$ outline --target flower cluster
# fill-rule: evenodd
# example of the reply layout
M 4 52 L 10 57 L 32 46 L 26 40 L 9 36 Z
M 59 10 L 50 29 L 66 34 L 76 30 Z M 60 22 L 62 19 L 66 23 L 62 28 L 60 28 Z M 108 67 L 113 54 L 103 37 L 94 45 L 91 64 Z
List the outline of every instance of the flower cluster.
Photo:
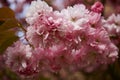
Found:
M 6 52 L 6 58 L 7 56 L 6 64 L 14 71 L 20 73 L 18 74 L 27 75 L 31 75 L 37 73 L 42 70 L 46 70 L 54 72 L 58 71 L 62 68 L 71 68 L 80 69 L 85 71 L 90 72 L 94 70 L 100 66 L 102 64 L 103 66 L 109 64 L 114 61 L 117 57 L 118 53 L 118 49 L 117 48 L 111 41 L 108 34 L 103 25 L 101 14 L 103 7 L 103 6 L 100 2 L 96 2 L 91 8 L 91 10 L 86 9 L 85 5 L 81 4 L 74 5 L 73 7 L 67 7 L 67 8 L 60 11 L 53 11 L 52 7 L 48 6 L 44 1 L 38 0 L 32 2 L 30 7 L 26 16 L 26 20 L 29 25 L 27 29 L 26 36 L 26 37 L 28 41 L 32 46 L 24 44 L 22 44 L 22 42 L 17 41 L 14 45 L 8 48 Z

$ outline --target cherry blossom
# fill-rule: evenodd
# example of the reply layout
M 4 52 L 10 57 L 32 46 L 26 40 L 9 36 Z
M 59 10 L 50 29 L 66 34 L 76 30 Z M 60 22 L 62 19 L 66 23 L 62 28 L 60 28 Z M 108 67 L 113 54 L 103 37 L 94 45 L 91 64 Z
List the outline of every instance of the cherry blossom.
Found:
M 9 68 L 12 68 L 12 70 L 19 73 L 19 74 L 26 75 L 33 75 L 38 72 L 46 70 L 54 72 L 58 72 L 60 69 L 73 67 L 87 72 L 91 72 L 101 67 L 102 68 L 100 65 L 106 66 L 111 63 L 115 61 L 118 57 L 118 49 L 112 42 L 109 37 L 109 34 L 104 27 L 104 23 L 102 19 L 101 13 L 103 8 L 103 6 L 100 2 L 96 2 L 91 8 L 91 10 L 89 10 L 84 6 L 86 5 L 80 4 L 75 5 L 72 7 L 67 7 L 67 8 L 60 11 L 56 11 L 51 8 L 46 2 L 39 0 L 32 2 L 30 8 L 29 8 L 26 16 L 26 20 L 29 25 L 27 28 L 26 34 L 25 36 L 31 45 L 27 44 L 28 45 L 21 43 L 23 42 L 17 42 L 12 46 L 7 49 L 6 54 L 7 59 L 6 62 Z M 114 22 L 119 22 L 119 17 L 117 21 Z M 20 57 L 20 60 L 16 60 L 16 58 L 19 59 Z

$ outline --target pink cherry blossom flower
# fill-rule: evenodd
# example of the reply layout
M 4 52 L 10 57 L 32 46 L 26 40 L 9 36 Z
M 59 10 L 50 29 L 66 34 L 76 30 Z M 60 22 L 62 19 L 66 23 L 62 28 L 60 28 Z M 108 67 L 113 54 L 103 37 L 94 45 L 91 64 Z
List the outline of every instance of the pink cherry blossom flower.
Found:
M 43 1 L 39 0 L 35 1 L 32 1 L 31 5 L 26 15 L 26 20 L 29 24 L 33 24 L 35 19 L 38 17 L 39 13 L 43 13 L 46 14 L 52 11 L 52 8 L 48 6 L 48 4 Z
M 113 14 L 108 18 L 108 19 L 103 21 L 104 24 L 103 25 L 108 32 L 110 37 L 111 37 L 111 40 L 117 45 L 119 45 L 120 43 L 120 14 L 117 15 Z
M 39 0 L 35 1 L 33 1 L 27 14 L 26 19 L 26 20 L 29 25 L 27 28 L 26 35 L 25 37 L 27 38 L 32 47 L 28 45 L 23 44 L 19 42 L 15 43 L 14 46 L 8 48 L 6 52 L 7 58 L 6 64 L 14 71 L 16 71 L 21 74 L 27 75 L 31 75 L 45 70 L 54 72 L 58 72 L 61 68 L 68 68 L 73 67 L 84 71 L 91 72 L 95 70 L 100 67 L 100 65 L 106 66 L 111 63 L 114 62 L 118 55 L 118 50 L 116 46 L 112 43 L 109 37 L 108 33 L 103 26 L 104 26 L 102 20 L 101 16 L 101 12 L 103 8 L 102 4 L 98 2 L 93 5 L 91 9 L 91 11 L 87 9 L 86 8 L 83 4 L 74 5 L 73 7 L 69 7 L 60 11 L 55 11 L 43 1 Z M 21 57 L 19 58 L 21 59 L 16 61 L 16 57 Z
M 74 7 L 69 7 L 60 11 L 52 11 L 48 12 L 45 9 L 42 13 L 37 12 L 35 13 L 39 13 L 35 20 L 33 24 L 30 24 L 30 27 L 28 27 L 27 32 L 27 37 L 31 44 L 36 48 L 38 48 L 38 47 L 42 49 L 45 55 L 47 62 L 46 62 L 50 69 L 51 68 L 54 72 L 54 70 L 57 71 L 68 64 L 68 65 L 72 65 L 75 60 L 75 65 L 79 64 L 84 66 L 79 67 L 82 69 L 86 69 L 90 67 L 91 71 L 98 67 L 101 64 L 109 64 L 109 60 L 107 59 L 112 59 L 113 61 L 113 57 L 116 56 L 117 58 L 117 48 L 114 46 L 110 46 L 111 44 L 114 45 L 110 40 L 108 34 L 104 28 L 103 28 L 101 20 L 101 14 L 100 12 L 102 11 L 103 7 L 101 3 L 97 2 L 98 3 L 95 3 L 91 10 L 92 11 L 87 10 L 84 5 L 81 4 L 73 6 Z M 91 55 L 92 59 L 91 61 L 91 58 L 86 60 L 86 57 L 90 57 L 88 56 Z M 100 61 L 100 58 L 107 61 L 103 61 L 106 62 Z M 95 54 L 96 55 L 92 57 L 92 54 L 94 52 Z M 68 57 L 72 57 L 70 61 Z M 93 27 L 93 25 L 97 26 L 98 27 Z M 99 58 L 95 58 L 99 56 L 101 57 Z M 62 58 L 61 57 L 61 56 L 65 58 L 64 59 Z M 67 62 L 66 64 L 63 62 Z M 98 60 L 99 62 L 99 63 L 97 62 Z M 86 63 L 90 62 L 89 63 L 89 64 Z M 111 56 L 112 55 L 113 55 L 115 56 Z
M 101 17 L 101 13 L 99 13 L 91 12 L 89 18 L 89 23 L 93 24 L 93 25 L 99 22 Z
M 29 45 L 25 45 L 18 41 L 19 42 L 16 42 L 13 46 L 9 47 L 6 51 L 6 56 L 5 54 L 6 59 L 6 63 L 9 68 L 11 68 L 11 69 L 19 74 L 29 76 L 27 75 L 32 75 L 38 72 L 37 69 L 36 65 L 33 58 L 32 49 Z

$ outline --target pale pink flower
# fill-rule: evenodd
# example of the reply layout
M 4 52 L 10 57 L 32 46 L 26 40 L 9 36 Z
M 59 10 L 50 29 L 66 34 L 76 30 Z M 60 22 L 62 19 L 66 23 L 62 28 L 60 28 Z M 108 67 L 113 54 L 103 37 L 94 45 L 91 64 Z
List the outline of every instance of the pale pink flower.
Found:
M 115 15 L 115 14 L 110 15 L 112 16 L 108 16 L 110 17 L 106 20 L 110 23 L 114 23 L 118 25 L 120 25 L 120 14 Z
M 37 65 L 38 71 L 43 71 L 46 70 L 44 71 L 49 70 L 49 58 L 47 57 L 51 54 L 47 54 L 48 49 L 43 48 L 39 47 L 37 48 L 35 48 L 33 52 L 34 61 Z
M 60 45 L 53 45 L 53 46 L 49 48 L 49 53 L 48 53 L 50 61 L 50 64 L 52 65 L 50 65 L 53 70 L 56 71 L 56 69 L 54 69 L 54 66 L 57 66 L 55 67 L 59 66 L 59 68 L 62 67 L 60 68 L 65 67 L 69 67 L 67 66 L 71 64 L 73 60 L 70 50 L 68 50 L 68 48 L 64 45 L 58 44 Z M 59 62 L 59 63 L 58 64 L 58 62 Z
M 33 26 L 30 26 L 27 28 L 26 37 L 31 44 L 35 47 L 37 47 L 41 44 L 39 43 L 41 40 L 40 36 L 36 33 L 36 31 Z
M 35 1 L 32 1 L 32 2 L 29 9 L 28 10 L 26 15 L 26 19 L 27 23 L 32 24 L 33 24 L 35 19 L 38 17 L 40 13 L 42 13 L 46 14 L 51 12 L 52 10 L 52 8 L 48 6 L 48 4 L 43 1 L 39 0 Z
M 86 17 L 89 12 L 88 9 L 86 9 L 85 5 L 81 4 L 77 5 L 72 6 L 74 7 L 69 6 L 71 7 L 67 7 L 67 9 L 65 9 L 61 10 L 61 14 L 68 20 L 74 21 L 73 22 L 78 20 L 78 19 Z
M 106 20 L 103 20 L 103 25 L 104 27 L 107 31 L 108 32 L 111 39 L 116 45 L 119 45 L 120 43 L 120 14 L 117 15 L 113 14 Z
M 101 17 L 101 13 L 98 13 L 92 12 L 90 13 L 89 14 L 89 23 L 94 25 L 98 23 L 100 21 Z
M 8 47 L 8 48 L 5 53 L 6 53 L 5 58 L 6 56 L 6 63 L 9 68 L 11 68 L 11 69 L 19 74 L 28 76 L 29 75 L 33 75 L 38 72 L 37 69 L 36 64 L 33 59 L 32 49 L 29 45 L 25 45 L 18 41 L 13 45 L 14 46 Z
M 87 23 L 88 21 L 88 16 L 89 12 L 87 8 L 86 10 L 86 7 L 82 4 L 78 4 L 80 5 L 75 5 L 72 7 L 67 7 L 67 9 L 65 9 L 61 10 L 61 14 L 63 17 L 64 15 L 65 23 L 70 24 L 71 24 L 72 31 L 73 30 L 80 30 L 82 26 L 83 25 Z M 66 21 L 66 20 L 67 20 L 68 21 Z M 68 26 L 68 25 L 67 24 L 67 26 Z
M 118 52 L 118 50 L 116 46 L 112 43 L 111 42 L 109 38 L 108 34 L 105 30 L 104 28 L 99 28 L 90 30 L 88 29 L 92 29 L 88 27 L 87 29 L 83 30 L 81 28 L 81 34 L 80 36 L 82 45 L 78 48 L 80 49 L 73 49 L 72 54 L 73 52 L 74 57 L 74 61 L 77 68 L 82 69 L 88 72 L 94 71 L 96 69 L 102 64 L 104 64 L 104 67 L 106 64 L 110 64 L 110 63 L 115 61 L 115 55 L 117 58 Z

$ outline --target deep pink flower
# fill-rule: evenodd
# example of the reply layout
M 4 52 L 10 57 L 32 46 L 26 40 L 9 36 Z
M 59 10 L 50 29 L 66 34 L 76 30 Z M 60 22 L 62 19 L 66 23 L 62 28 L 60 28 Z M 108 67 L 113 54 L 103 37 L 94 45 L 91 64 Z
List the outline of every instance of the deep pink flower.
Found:
M 92 4 L 91 10 L 94 12 L 101 13 L 103 9 L 104 8 L 102 3 L 100 2 L 96 2 L 96 4 L 95 2 L 93 6 Z

